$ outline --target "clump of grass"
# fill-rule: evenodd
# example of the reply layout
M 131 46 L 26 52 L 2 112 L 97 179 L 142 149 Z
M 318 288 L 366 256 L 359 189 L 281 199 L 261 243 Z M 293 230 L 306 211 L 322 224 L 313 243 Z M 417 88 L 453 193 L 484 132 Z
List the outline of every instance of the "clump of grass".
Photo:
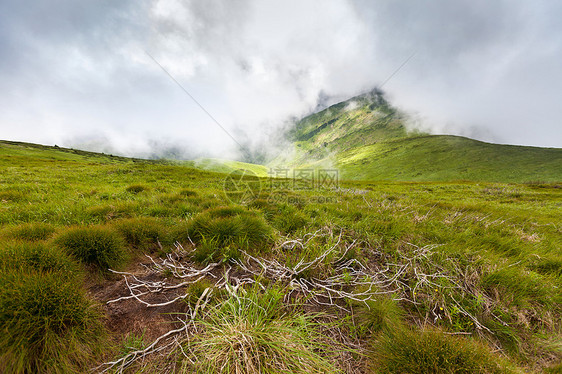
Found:
M 265 221 L 262 217 L 258 216 L 255 212 L 247 210 L 241 207 L 218 207 L 201 213 L 188 223 L 187 233 L 191 239 L 199 243 L 203 243 L 206 247 L 208 251 L 227 248 L 231 249 L 235 248 L 247 250 L 254 250 L 259 251 L 264 249 L 273 242 L 273 230 Z
M 123 237 L 127 243 L 135 249 L 142 250 L 148 250 L 158 248 L 158 243 L 167 242 L 167 234 L 163 225 L 157 219 L 146 217 L 140 217 L 138 218 L 125 219 L 116 222 L 115 226 L 117 230 Z
M 306 226 L 309 222 L 309 218 L 301 210 L 297 209 L 294 205 L 290 205 L 285 203 L 279 204 L 275 204 L 271 201 L 263 198 L 258 198 L 249 204 L 251 207 L 262 211 L 266 219 L 277 229 L 284 233 L 289 234 L 294 232 Z
M 250 207 L 258 209 L 266 212 L 274 207 L 274 205 L 263 196 L 254 200 L 248 204 Z
M 148 187 L 138 184 L 134 184 L 136 185 L 131 185 L 126 188 L 126 191 L 130 193 L 137 194 L 142 192 L 148 190 Z
M 460 337 L 447 335 L 437 330 L 411 330 L 405 328 L 382 334 L 378 339 L 373 348 L 371 368 L 374 373 L 428 374 L 453 373 L 465 374 L 482 373 L 516 373 L 513 367 L 500 358 L 491 354 L 488 348 L 476 342 Z
M 94 265 L 101 269 L 113 268 L 122 264 L 125 258 L 125 252 L 123 240 L 116 232 L 109 228 L 101 226 L 87 226 L 85 227 L 76 227 L 70 228 L 56 237 L 55 242 L 68 253 L 84 263 Z
M 299 315 L 287 312 L 283 314 L 282 300 L 283 294 L 273 288 L 261 294 L 256 287 L 242 296 L 233 295 L 224 302 L 206 310 L 195 323 L 198 333 L 193 335 L 183 349 L 192 353 L 193 363 L 189 360 L 183 360 L 182 373 L 247 373 L 251 374 L 264 373 L 340 373 L 332 358 L 336 347 L 330 348 L 326 343 L 326 338 L 318 334 L 318 327 L 311 315 Z
M 276 228 L 283 232 L 288 234 L 293 233 L 298 230 L 306 226 L 309 221 L 307 216 L 293 206 L 287 205 L 285 204 L 279 208 L 277 212 L 275 212 L 271 220 L 272 225 Z
M 210 209 L 205 213 L 214 218 L 223 218 L 253 214 L 243 207 L 239 206 L 223 206 Z
M 12 271 L 16 270 L 24 272 L 29 271 L 35 271 L 48 273 L 57 272 L 62 277 L 68 278 L 76 274 L 78 270 L 77 264 L 69 257 L 64 253 L 57 249 L 42 243 L 18 242 L 13 242 L 4 245 L 0 250 L 0 271 Z
M 177 217 L 184 218 L 190 218 L 195 214 L 201 211 L 201 210 L 198 206 L 190 204 L 178 204 L 175 208 L 175 214 Z
M 24 224 L 9 228 L 4 232 L 4 236 L 8 238 L 20 240 L 36 241 L 47 240 L 55 233 L 56 229 L 52 225 L 40 222 L 33 222 L 35 223 Z
M 104 331 L 100 316 L 82 290 L 73 283 L 61 277 L 59 273 L 47 273 L 10 271 L 0 273 L 0 323 L 2 330 L 0 337 L 0 371 L 4 373 L 71 373 L 87 371 L 87 365 L 100 349 Z

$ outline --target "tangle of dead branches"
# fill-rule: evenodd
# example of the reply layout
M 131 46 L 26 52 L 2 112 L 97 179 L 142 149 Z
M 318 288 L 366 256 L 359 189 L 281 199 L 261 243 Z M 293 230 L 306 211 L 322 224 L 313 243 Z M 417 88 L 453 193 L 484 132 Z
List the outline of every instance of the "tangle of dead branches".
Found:
M 110 304 L 132 299 L 150 308 L 163 307 L 187 298 L 191 295 L 185 288 L 204 279 L 214 279 L 214 285 L 206 288 L 194 307 L 190 307 L 184 318 L 177 319 L 181 326 L 160 336 L 144 349 L 134 351 L 117 360 L 106 363 L 96 369 L 104 368 L 102 373 L 114 368 L 121 372 L 133 363 L 157 352 L 182 350 L 180 342 L 189 337 L 191 326 L 199 311 L 206 306 L 214 289 L 225 290 L 232 296 L 244 291 L 243 284 L 255 284 L 265 290 L 265 281 L 283 285 L 286 291 L 284 301 L 288 303 L 293 295 L 312 304 L 335 307 L 345 311 L 349 301 L 365 303 L 383 295 L 417 305 L 417 296 L 420 290 L 429 289 L 450 290 L 448 297 L 435 298 L 432 313 L 434 322 L 443 317 L 443 308 L 438 306 L 448 300 L 454 304 L 458 311 L 473 321 L 477 329 L 491 332 L 461 305 L 453 296 L 453 291 L 474 295 L 473 291 L 459 280 L 455 265 L 447 270 L 433 260 L 435 245 L 419 247 L 409 243 L 410 250 L 406 253 L 398 252 L 392 261 L 381 261 L 368 266 L 349 254 L 352 249 L 358 249 L 358 241 L 345 242 L 342 231 L 336 237 L 330 229 L 321 229 L 300 239 L 292 239 L 281 243 L 280 248 L 287 250 L 298 248 L 303 251 L 313 244 L 313 239 L 325 236 L 333 243 L 317 256 L 307 260 L 303 257 L 294 265 L 290 266 L 276 259 L 269 259 L 243 252 L 243 257 L 228 264 L 212 263 L 200 268 L 188 261 L 190 253 L 177 242 L 174 251 L 163 258 L 157 259 L 147 256 L 150 262 L 144 266 L 149 273 L 160 275 L 159 281 L 150 281 L 131 273 L 112 271 L 123 276 L 127 294 L 106 303 Z M 162 302 L 149 302 L 150 295 L 164 295 L 167 300 Z M 382 253 L 378 253 L 379 258 L 386 258 Z

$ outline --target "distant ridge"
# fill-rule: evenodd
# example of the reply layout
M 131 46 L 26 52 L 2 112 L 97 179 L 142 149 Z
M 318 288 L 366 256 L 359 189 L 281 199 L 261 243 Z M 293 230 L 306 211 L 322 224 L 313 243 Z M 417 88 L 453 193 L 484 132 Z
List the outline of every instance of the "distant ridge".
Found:
M 70 148 L 68 148 L 15 141 L 0 140 L 0 156 L 5 156 L 13 163 L 19 163 L 24 166 L 32 160 L 68 161 L 98 163 L 135 163 L 158 164 L 179 165 L 223 174 L 242 169 L 250 171 L 257 176 L 266 177 L 268 169 L 265 166 L 246 163 L 237 161 L 214 159 L 181 160 L 171 159 L 149 159 L 133 158 Z
M 11 150 L 15 155 L 23 153 L 30 152 L 33 156 L 41 158 L 64 159 L 72 159 L 72 155 L 79 159 L 85 157 L 100 160 L 108 160 L 126 162 L 159 162 L 155 160 L 148 160 L 137 158 L 132 158 L 108 154 L 82 150 L 71 148 L 60 147 L 56 145 L 52 146 L 33 143 L 22 142 L 18 141 L 0 140 L 0 148 Z M 63 154 L 67 154 L 67 156 L 62 156 Z

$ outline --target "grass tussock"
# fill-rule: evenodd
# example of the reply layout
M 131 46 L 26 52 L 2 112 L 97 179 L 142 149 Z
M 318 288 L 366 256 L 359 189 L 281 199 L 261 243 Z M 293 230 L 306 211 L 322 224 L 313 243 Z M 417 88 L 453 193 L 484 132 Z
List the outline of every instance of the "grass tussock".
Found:
M 276 228 L 284 233 L 289 234 L 293 233 L 305 227 L 309 222 L 308 217 L 303 213 L 293 206 L 284 204 L 275 212 L 271 220 L 272 225 Z
M 412 330 L 404 328 L 382 334 L 377 340 L 373 347 L 371 359 L 371 365 L 372 373 L 429 374 L 443 374 L 447 373 L 470 374 L 481 373 L 491 374 L 518 373 L 511 366 L 502 359 L 490 353 L 490 349 L 474 341 L 460 337 L 447 335 L 440 331 L 431 329 L 425 330 Z
M 126 255 L 123 241 L 117 232 L 109 228 L 102 226 L 89 226 L 87 227 L 74 227 L 70 228 L 58 235 L 55 239 L 55 243 L 71 255 L 83 263 L 93 265 L 103 270 L 120 266 L 124 262 Z
M 32 241 L 40 241 L 49 239 L 56 231 L 54 226 L 46 223 L 40 222 L 32 222 L 34 223 L 23 224 L 6 229 L 3 233 L 3 236 L 9 239 L 23 240 Z
M 23 273 L 24 272 L 34 271 L 46 273 L 56 273 L 65 278 L 71 278 L 78 273 L 78 265 L 67 254 L 53 247 L 43 243 L 17 242 L 13 242 L 4 245 L 0 250 L 0 271 L 7 272 L 16 270 Z
M 305 214 L 294 206 L 285 203 L 277 204 L 264 198 L 259 198 L 248 204 L 253 208 L 262 211 L 268 222 L 279 231 L 285 234 L 292 234 L 306 226 L 310 220 Z
M 330 356 L 338 348 L 326 346 L 326 339 L 318 333 L 318 326 L 310 315 L 283 314 L 282 294 L 273 289 L 260 293 L 257 287 L 244 295 L 233 295 L 224 302 L 207 310 L 196 322 L 197 332 L 183 348 L 193 355 L 193 364 L 188 360 L 184 360 L 181 373 L 246 373 L 250 374 L 267 373 L 340 373 Z
M 0 275 L 0 325 L 2 329 L 0 336 L 0 372 L 5 373 L 70 373 L 85 372 L 100 349 L 103 337 L 103 327 L 100 316 L 86 296 L 84 291 L 63 277 L 57 272 L 35 272 L 3 271 Z
M 155 249 L 159 247 L 159 243 L 168 243 L 167 233 L 163 224 L 154 218 L 143 217 L 120 220 L 114 224 L 117 230 L 123 237 L 127 244 L 136 250 L 146 251 Z
M 274 234 L 272 229 L 263 218 L 254 212 L 240 207 L 220 207 L 207 210 L 199 214 L 188 223 L 187 233 L 192 240 L 200 244 L 195 254 L 197 259 L 219 260 L 225 256 L 228 258 L 237 256 L 239 250 L 261 251 L 273 243 Z

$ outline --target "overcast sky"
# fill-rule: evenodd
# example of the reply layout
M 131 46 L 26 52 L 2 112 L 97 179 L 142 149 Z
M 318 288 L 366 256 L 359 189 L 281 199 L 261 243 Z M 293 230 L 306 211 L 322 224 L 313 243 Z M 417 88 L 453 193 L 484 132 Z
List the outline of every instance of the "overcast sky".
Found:
M 0 0 L 0 139 L 91 148 L 132 155 L 147 155 L 170 144 L 186 157 L 202 154 L 236 158 L 236 143 L 149 57 L 148 52 L 237 140 L 258 142 L 275 134 L 295 119 L 314 111 L 320 101 L 334 103 L 383 84 L 411 56 L 410 60 L 383 87 L 393 105 L 410 113 L 414 122 L 432 132 L 464 135 L 491 142 L 556 147 L 562 147 L 562 2 L 547 0 L 525 1 L 455 0 L 400 1 L 390 0 L 201 0 L 197 1 L 175 0 L 54 0 L 14 1 Z

